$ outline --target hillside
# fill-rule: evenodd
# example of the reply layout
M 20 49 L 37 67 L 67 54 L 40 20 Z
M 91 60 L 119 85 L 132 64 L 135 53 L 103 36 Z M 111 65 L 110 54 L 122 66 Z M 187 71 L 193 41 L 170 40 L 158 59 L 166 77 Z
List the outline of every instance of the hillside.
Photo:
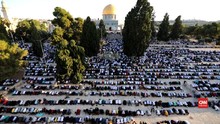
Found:
M 215 22 L 215 21 L 208 21 L 202 20 L 197 20 L 193 19 L 191 20 L 182 20 L 183 24 L 184 25 L 188 26 L 192 26 L 197 24 L 200 25 L 209 24 L 213 22 Z M 174 25 L 172 24 L 176 21 L 173 20 L 170 20 L 170 25 Z M 157 21 L 155 22 L 159 25 L 161 22 L 162 21 Z M 218 22 L 219 24 L 220 20 L 218 21 L 216 21 L 217 22 Z

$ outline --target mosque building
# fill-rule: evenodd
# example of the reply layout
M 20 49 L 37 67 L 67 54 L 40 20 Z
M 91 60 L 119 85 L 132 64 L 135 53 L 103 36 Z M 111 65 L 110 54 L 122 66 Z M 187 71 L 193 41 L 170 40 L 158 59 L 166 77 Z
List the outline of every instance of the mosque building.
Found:
M 102 19 L 105 25 L 106 30 L 109 31 L 119 31 L 120 29 L 119 30 L 120 26 L 118 24 L 118 20 L 116 18 L 116 9 L 114 5 L 110 4 L 105 7 L 104 8 L 102 14 Z M 95 21 L 97 27 L 98 27 L 100 20 L 94 20 L 94 23 Z
M 103 19 L 106 29 L 111 31 L 111 30 L 113 31 L 118 30 L 118 20 L 116 20 L 116 11 L 115 7 L 111 4 L 110 4 L 106 6 L 103 11 L 102 16 L 103 14 Z

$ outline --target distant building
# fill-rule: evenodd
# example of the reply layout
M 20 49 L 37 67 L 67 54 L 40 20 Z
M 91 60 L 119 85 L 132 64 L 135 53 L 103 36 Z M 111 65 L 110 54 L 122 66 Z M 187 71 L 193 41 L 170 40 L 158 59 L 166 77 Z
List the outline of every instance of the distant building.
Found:
M 10 25 L 9 29 L 8 27 L 7 30 L 15 30 L 18 22 L 20 20 L 16 19 L 10 18 L 7 5 L 6 4 L 4 0 L 2 0 L 1 3 L 1 8 L 2 16 L 0 16 L 4 19 L 9 21 Z
M 10 20 L 8 16 L 8 10 L 6 5 L 4 1 L 5 0 L 2 0 L 1 5 L 3 6 L 1 8 L 3 9 L 1 10 L 3 15 L 3 18 L 9 20 L 10 22 Z
M 52 33 L 55 28 L 55 27 L 52 23 L 51 21 L 47 21 L 47 23 L 46 27 L 48 28 L 48 32 L 51 33 Z
M 114 31 L 118 30 L 118 20 L 116 20 L 116 11 L 115 7 L 111 4 L 110 4 L 106 6 L 103 11 L 102 16 L 103 14 L 103 19 L 105 26 L 107 30 L 112 31 L 110 30 Z
M 2 0 L 1 3 L 1 10 L 2 14 L 0 14 L 0 18 L 1 17 L 4 19 L 8 20 L 10 22 L 10 26 L 8 30 L 7 28 L 8 31 L 9 29 L 15 31 L 17 27 L 18 22 L 19 22 L 26 19 L 23 18 L 10 18 L 9 14 L 8 9 L 4 0 Z M 49 33 L 52 33 L 55 28 L 55 27 L 51 22 L 51 20 L 41 19 L 35 19 L 41 22 L 39 23 L 44 23 L 47 28 Z M 29 18 L 25 18 L 27 19 Z
M 116 8 L 111 4 L 107 5 L 103 10 L 102 15 L 102 19 L 105 25 L 106 30 L 109 31 L 118 31 L 122 29 L 118 29 L 122 27 L 118 25 L 118 20 L 116 18 Z M 99 20 L 94 20 L 94 21 L 96 24 L 97 28 L 98 28 L 100 20 L 98 19 Z

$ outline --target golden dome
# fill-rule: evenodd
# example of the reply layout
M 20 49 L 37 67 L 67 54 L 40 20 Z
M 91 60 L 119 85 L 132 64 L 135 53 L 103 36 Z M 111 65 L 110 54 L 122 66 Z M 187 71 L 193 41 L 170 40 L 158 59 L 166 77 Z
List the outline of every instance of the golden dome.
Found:
M 103 14 L 116 14 L 116 10 L 114 6 L 111 4 L 110 4 L 106 6 L 103 11 Z

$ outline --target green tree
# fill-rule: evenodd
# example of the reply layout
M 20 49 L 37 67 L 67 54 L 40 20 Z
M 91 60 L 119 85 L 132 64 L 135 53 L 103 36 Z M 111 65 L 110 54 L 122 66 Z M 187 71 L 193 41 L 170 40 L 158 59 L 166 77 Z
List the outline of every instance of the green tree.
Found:
M 72 27 L 73 28 L 75 33 L 74 34 L 76 35 L 73 35 L 73 38 L 77 43 L 78 46 L 80 44 L 80 40 L 82 33 L 84 20 L 82 18 L 78 17 L 77 19 L 76 17 Z
M 153 12 L 152 16 L 151 25 L 151 39 L 152 39 L 156 38 L 156 34 L 155 23 L 155 19 L 154 21 L 155 17 L 155 14 Z
M 181 37 L 179 36 L 182 35 L 183 31 L 182 21 L 181 20 L 181 16 L 179 16 L 176 18 L 171 30 L 170 37 L 171 39 L 175 40 Z
M 168 41 L 169 39 L 169 17 L 168 13 L 166 13 L 163 20 L 159 26 L 159 30 L 157 35 L 157 39 L 160 41 Z
M 81 18 L 77 18 L 75 19 L 71 16 L 69 12 L 68 13 L 65 9 L 58 7 L 56 7 L 53 13 L 53 14 L 56 18 L 55 17 L 52 21 L 53 25 L 61 27 L 64 31 L 65 29 L 64 35 L 63 33 L 63 38 L 69 41 L 74 40 L 75 40 L 78 44 L 82 33 L 82 28 L 83 20 Z
M 43 50 L 42 45 L 43 47 L 42 42 L 47 39 L 48 39 L 49 35 L 49 34 L 45 25 L 45 22 L 41 23 L 37 20 L 24 20 L 19 22 L 16 29 L 16 33 L 17 37 L 22 37 L 26 42 L 30 42 L 32 43 L 32 47 L 34 52 L 36 56 L 41 57 L 43 57 L 43 53 L 42 48 Z
M 0 18 L 0 40 L 3 40 L 8 42 L 9 40 L 8 32 L 7 32 L 6 28 L 7 24 L 5 20 L 2 18 Z
M 18 23 L 16 30 L 16 35 L 18 38 L 21 37 L 27 42 L 30 42 L 30 37 L 29 39 L 30 33 L 30 31 L 31 25 L 28 20 L 24 20 L 19 22 Z
M 220 25 L 218 23 L 214 22 L 210 24 L 207 24 L 200 26 L 197 24 L 194 26 L 190 26 L 185 29 L 185 33 L 188 35 L 192 36 L 193 37 L 197 37 L 195 38 L 199 40 L 202 39 L 218 39 L 218 38 L 220 35 Z
M 9 45 L 8 42 L 1 40 L 0 41 L 0 81 L 5 79 L 16 73 L 17 71 L 23 67 L 24 63 L 25 62 L 21 59 L 25 56 L 27 56 L 28 52 L 27 50 L 24 50 L 19 47 L 18 44 L 15 44 Z
M 33 22 L 31 25 L 30 31 L 31 29 L 30 39 L 32 43 L 32 46 L 34 54 L 39 57 L 43 57 L 43 48 L 42 41 L 39 30 L 37 30 L 37 28 Z
M 32 20 L 34 19 L 29 20 L 25 19 L 26 20 L 23 20 L 19 22 L 18 23 L 17 27 L 15 31 L 16 37 L 20 38 L 21 37 L 23 38 L 25 42 L 32 42 L 31 39 L 31 33 L 32 33 L 34 28 L 31 27 L 32 23 L 34 25 L 40 34 L 41 39 L 47 39 L 49 36 L 49 32 L 48 34 L 47 29 L 44 23 L 46 22 L 41 23 L 37 20 Z
M 215 22 L 214 22 L 210 24 L 203 25 L 202 30 L 202 34 L 200 34 L 204 37 L 215 38 L 218 34 L 218 24 Z
M 106 34 L 106 30 L 105 25 L 103 20 L 101 19 L 99 23 L 99 31 L 98 29 L 99 33 L 100 36 L 98 37 L 102 38 L 105 37 L 107 33 Z
M 100 46 L 99 42 L 100 42 L 98 35 L 98 34 L 95 23 L 92 21 L 91 21 L 90 17 L 87 17 L 85 21 L 84 20 L 83 29 L 80 45 L 83 47 L 84 47 L 86 56 L 94 56 L 98 54 Z
M 56 54 L 57 72 L 57 76 L 58 80 L 63 79 L 69 79 L 73 82 L 77 83 L 81 81 L 83 77 L 82 73 L 83 73 L 85 69 L 84 64 L 85 57 L 84 52 L 85 52 L 83 47 L 77 45 L 75 41 L 80 34 L 81 22 L 82 22 L 79 18 L 77 22 L 66 10 L 65 10 L 57 6 L 54 10 L 53 14 L 55 17 L 52 21 L 53 25 L 57 26 L 56 27 L 51 37 L 52 41 L 52 44 L 56 46 Z
M 131 9 L 131 11 L 126 15 L 123 31 L 122 33 L 123 37 L 123 48 L 124 53 L 128 56 L 139 56 L 143 55 L 146 49 L 149 45 L 149 41 L 151 36 L 151 21 L 153 8 L 147 0 L 138 0 L 135 7 Z
M 185 35 L 190 35 L 192 37 L 194 34 L 195 26 L 187 26 L 183 28 L 183 31 Z

